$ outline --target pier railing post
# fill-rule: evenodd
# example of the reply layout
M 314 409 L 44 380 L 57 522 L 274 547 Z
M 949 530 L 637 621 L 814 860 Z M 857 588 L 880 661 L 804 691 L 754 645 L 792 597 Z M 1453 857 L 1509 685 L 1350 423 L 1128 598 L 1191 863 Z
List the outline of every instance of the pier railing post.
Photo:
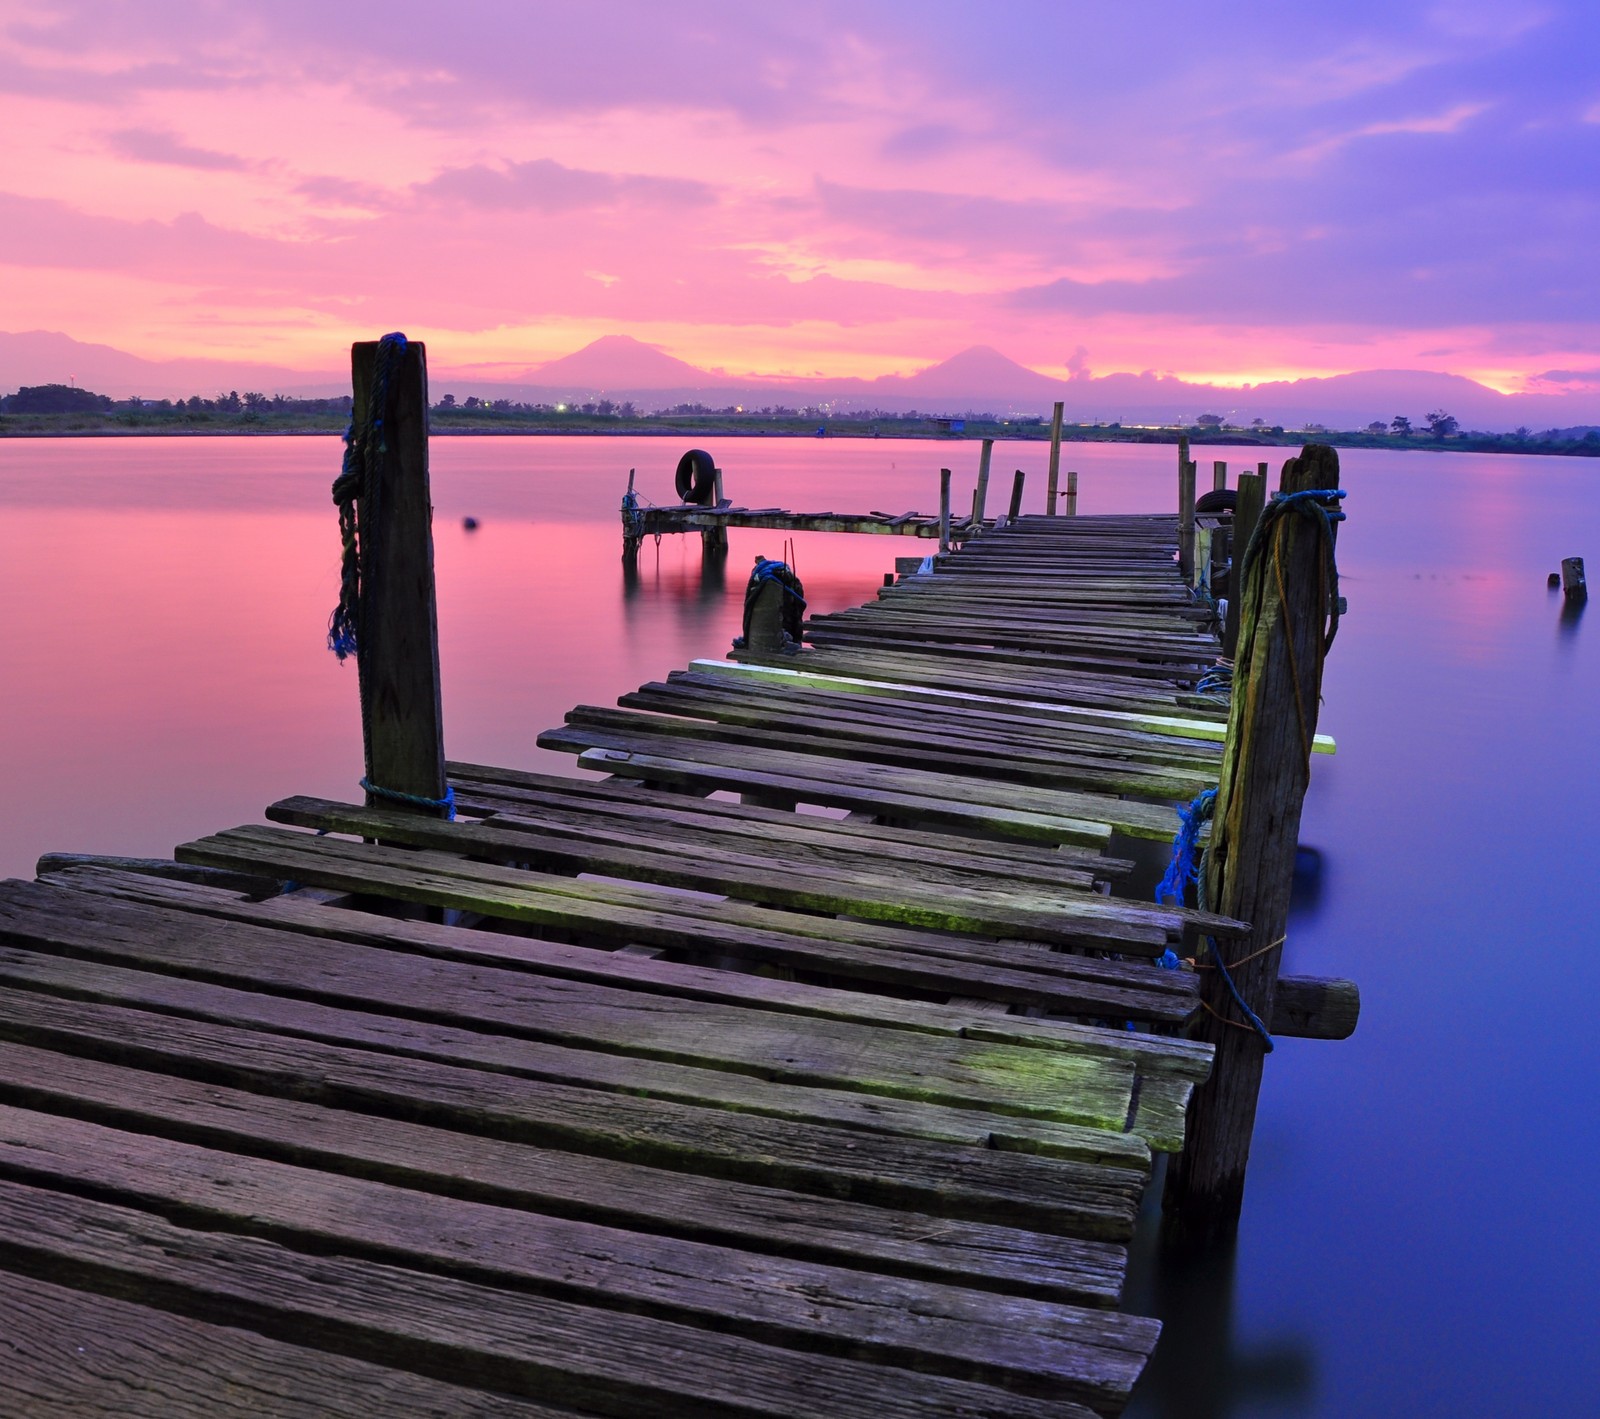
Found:
M 971 518 L 975 530 L 984 520 L 992 454 L 994 439 L 983 439 Z
M 1054 402 L 1052 415 L 1046 497 L 1046 514 L 1052 516 L 1056 515 L 1056 507 L 1060 461 L 1060 451 L 1064 410 L 1064 402 Z
M 1008 512 L 1008 522 L 1014 523 L 1020 516 L 1025 479 L 1025 472 L 1021 469 L 1015 470 Z
M 1078 509 L 1078 471 L 1069 469 L 1067 476 L 1066 507 L 1066 516 L 1076 516 Z
M 951 500 L 951 469 L 941 468 L 940 476 L 939 550 L 941 554 L 948 552 L 950 544 Z
M 426 354 L 422 343 L 408 342 L 388 383 L 386 408 L 373 410 L 380 342 L 358 342 L 352 346 L 353 427 L 363 430 L 373 414 L 381 421 L 382 457 L 368 463 L 365 493 L 357 499 L 361 586 L 358 655 L 366 779 L 370 785 L 419 800 L 444 800 L 446 792 L 428 458 Z M 368 792 L 368 806 L 410 806 L 442 816 L 447 811 Z
M 1213 1070 L 1190 1102 L 1183 1152 L 1169 1168 L 1164 1202 L 1167 1240 L 1180 1244 L 1212 1241 L 1232 1234 L 1239 1215 L 1267 1043 L 1244 1016 L 1226 984 L 1230 977 L 1242 1003 L 1262 1021 L 1271 1020 L 1321 685 L 1333 550 L 1330 536 L 1313 515 L 1276 514 L 1239 588 L 1241 620 L 1228 732 L 1204 865 L 1202 899 L 1210 909 L 1252 924 L 1249 942 L 1224 948 L 1236 958 L 1220 970 L 1210 950 L 1198 951 L 1204 1004 L 1197 1033 L 1216 1047 Z M 1284 465 L 1281 487 L 1285 494 L 1338 487 L 1338 454 L 1327 445 L 1310 445 Z

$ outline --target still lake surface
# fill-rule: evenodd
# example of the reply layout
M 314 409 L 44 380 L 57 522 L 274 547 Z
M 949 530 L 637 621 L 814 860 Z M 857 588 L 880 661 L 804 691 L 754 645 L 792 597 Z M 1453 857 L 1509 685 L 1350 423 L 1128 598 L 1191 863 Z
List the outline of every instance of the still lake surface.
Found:
M 1138 1250 L 1128 1304 L 1165 1317 L 1168 1331 L 1129 1413 L 1138 1419 L 1595 1414 L 1600 1330 L 1600 1029 L 1600 939 L 1595 902 L 1600 873 L 1599 611 L 1571 622 L 1544 583 L 1563 555 L 1586 555 L 1600 575 L 1600 465 L 1591 460 L 1356 450 L 1343 455 L 1348 502 L 1338 553 L 1350 610 L 1329 661 L 1321 726 L 1339 739 L 1338 757 L 1318 759 L 1301 835 L 1322 866 L 1300 886 L 1285 954 L 1287 971 L 1354 977 L 1364 993 L 1361 1027 L 1346 1043 L 1283 1041 L 1268 1065 L 1237 1252 L 1198 1269 L 1160 1263 L 1148 1241 Z M 355 677 L 323 648 L 339 563 L 330 485 L 340 449 L 327 437 L 0 441 L 1 872 L 30 878 L 40 852 L 58 850 L 168 856 L 177 842 L 243 822 L 291 792 L 351 797 L 362 768 Z M 680 444 L 659 439 L 438 438 L 431 450 L 446 739 L 452 757 L 572 773 L 571 759 L 535 750 L 533 738 L 577 702 L 612 704 L 619 693 L 726 646 L 738 627 L 744 572 L 756 553 L 781 554 L 779 534 L 734 530 L 725 576 L 702 573 L 698 537 L 645 544 L 636 579 L 622 573 L 616 508 L 631 466 L 644 497 L 667 503 Z M 958 507 L 975 477 L 976 443 L 748 439 L 709 441 L 736 501 L 813 510 L 935 510 L 939 464 L 955 467 Z M 1081 471 L 1083 512 L 1166 511 L 1176 500 L 1170 447 L 1068 445 L 1062 465 Z M 815 610 L 869 599 L 896 557 L 928 548 L 907 538 L 801 535 L 793 555 Z M 1005 501 L 1013 467 L 1028 470 L 1027 511 L 1041 510 L 1045 446 L 997 444 L 990 504 Z M 1252 467 L 1260 451 L 1201 448 L 1202 478 L 1212 457 Z

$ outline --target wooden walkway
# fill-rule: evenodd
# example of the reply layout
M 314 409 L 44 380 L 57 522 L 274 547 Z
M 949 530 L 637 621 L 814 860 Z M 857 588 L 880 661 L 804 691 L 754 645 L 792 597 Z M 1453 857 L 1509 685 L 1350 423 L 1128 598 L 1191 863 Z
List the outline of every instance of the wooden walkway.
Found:
M 1119 1412 L 1157 1337 L 1157 1323 L 1116 1310 L 1152 1151 L 1180 1147 L 1188 1092 L 1209 1070 L 1210 1047 L 1124 1025 L 1179 1027 L 1196 1009 L 1195 976 L 1151 965 L 1198 915 L 1117 896 L 1123 839 L 1171 837 L 1172 801 L 1216 779 L 1222 711 L 1185 690 L 1216 644 L 1176 577 L 1174 518 L 1035 518 L 987 535 L 866 607 L 814 620 L 815 650 L 768 665 L 704 660 L 609 707 L 580 707 L 540 740 L 607 776 L 596 781 L 453 763 L 460 822 L 301 797 L 272 805 L 268 820 L 183 845 L 162 871 L 56 858 L 39 881 L 0 883 L 0 1412 L 32 1416 L 401 1415 L 1076 1419 Z M 1239 936 L 1240 924 L 1206 917 L 1208 932 Z

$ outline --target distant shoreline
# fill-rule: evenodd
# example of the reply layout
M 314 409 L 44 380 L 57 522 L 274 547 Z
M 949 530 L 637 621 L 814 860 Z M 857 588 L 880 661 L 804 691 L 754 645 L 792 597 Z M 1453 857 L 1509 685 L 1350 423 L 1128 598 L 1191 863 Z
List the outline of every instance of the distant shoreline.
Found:
M 896 426 L 901 421 L 829 420 L 826 435 L 816 435 L 817 420 L 804 421 L 805 427 L 763 425 L 689 416 L 656 416 L 625 422 L 464 422 L 460 413 L 433 420 L 430 436 L 452 438 L 641 437 L 663 439 L 777 438 L 820 441 L 837 438 L 968 444 L 985 440 L 1048 443 L 1048 426 L 969 419 L 961 430 Z M 1186 437 L 1191 446 L 1297 448 L 1313 440 L 1344 448 L 1375 448 L 1395 451 L 1486 452 L 1541 456 L 1600 457 L 1600 436 L 1558 440 L 1500 435 L 1407 436 L 1375 435 L 1363 431 L 1164 428 L 1067 425 L 1062 432 L 1063 443 L 1125 443 L 1169 446 Z M 310 425 L 282 426 L 243 417 L 219 426 L 203 427 L 161 419 L 132 423 L 81 415 L 11 416 L 0 418 L 0 441 L 25 440 L 151 438 L 340 438 L 346 430 L 343 418 Z

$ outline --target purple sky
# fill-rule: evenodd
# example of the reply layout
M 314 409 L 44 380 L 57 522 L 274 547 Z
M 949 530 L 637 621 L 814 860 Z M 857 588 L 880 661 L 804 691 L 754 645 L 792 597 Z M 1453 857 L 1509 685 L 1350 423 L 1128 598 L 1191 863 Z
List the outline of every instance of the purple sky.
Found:
M 1600 5 L 1489 0 L 1323 4 L 1057 3 L 539 4 L 65 2 L 0 0 L 0 84 L 9 135 L 0 182 L 0 276 L 6 329 L 50 329 L 157 358 L 192 355 L 337 369 L 348 341 L 398 327 L 427 340 L 436 366 L 508 378 L 607 333 L 630 333 L 703 367 L 749 372 L 870 376 L 914 369 L 980 342 L 1047 373 L 1151 369 L 1227 383 L 1374 368 L 1444 369 L 1509 390 L 1600 395 L 1600 320 L 1594 271 L 1600 220 Z

